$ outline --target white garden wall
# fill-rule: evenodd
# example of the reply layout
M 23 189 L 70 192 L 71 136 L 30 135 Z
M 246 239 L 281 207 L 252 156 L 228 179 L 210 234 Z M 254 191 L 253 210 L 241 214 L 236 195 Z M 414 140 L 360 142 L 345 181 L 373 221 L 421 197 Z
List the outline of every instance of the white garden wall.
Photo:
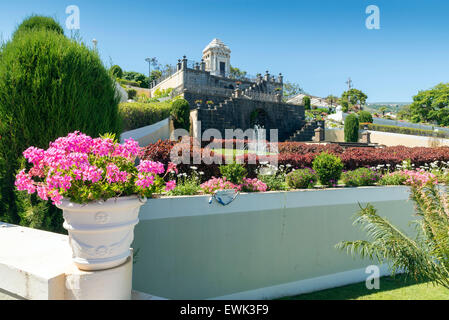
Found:
M 169 120 L 168 118 L 152 125 L 133 130 L 125 132 L 121 135 L 121 142 L 124 142 L 125 139 L 133 138 L 134 140 L 138 141 L 140 146 L 144 147 L 159 140 L 165 140 L 170 138 Z
M 209 203 L 209 196 L 181 197 L 169 197 L 149 200 L 140 210 L 140 223 L 136 226 L 133 247 L 136 253 L 134 269 L 132 273 L 132 288 L 141 294 L 134 294 L 133 299 L 210 299 L 268 299 L 300 294 L 366 280 L 365 268 L 377 262 L 353 258 L 335 249 L 335 244 L 343 240 L 365 239 L 364 233 L 352 225 L 352 217 L 359 209 L 359 205 L 371 203 L 385 216 L 402 229 L 413 233 L 409 223 L 413 218 L 413 203 L 408 201 L 409 187 L 362 187 L 319 190 L 241 194 L 229 205 L 225 207 L 215 202 Z M 95 272 L 80 271 L 73 266 L 67 236 L 0 223 L 0 299 L 130 299 L 132 261 L 113 269 Z M 387 269 L 383 265 L 381 274 L 387 274 Z
M 449 139 L 445 139 L 441 138 L 411 135 L 392 133 L 376 131 L 369 131 L 371 134 L 371 142 L 376 143 L 380 145 L 391 146 L 395 146 L 400 145 L 408 147 L 428 147 L 449 146 Z M 325 141 L 334 142 L 344 142 L 344 129 L 325 129 Z M 360 132 L 360 138 L 361 136 L 361 131 Z
M 355 259 L 335 249 L 335 244 L 343 240 L 364 239 L 364 233 L 352 225 L 352 217 L 359 209 L 359 204 L 372 203 L 385 216 L 400 227 L 409 230 L 408 222 L 413 219 L 413 205 L 408 200 L 408 187 L 364 187 L 354 188 L 249 194 L 241 194 L 230 206 L 223 207 L 215 202 L 209 204 L 209 196 L 181 197 L 151 199 L 141 209 L 140 222 L 135 231 L 134 249 L 138 251 L 133 277 L 133 289 L 171 299 L 267 299 L 299 294 L 366 280 L 365 268 L 375 262 Z

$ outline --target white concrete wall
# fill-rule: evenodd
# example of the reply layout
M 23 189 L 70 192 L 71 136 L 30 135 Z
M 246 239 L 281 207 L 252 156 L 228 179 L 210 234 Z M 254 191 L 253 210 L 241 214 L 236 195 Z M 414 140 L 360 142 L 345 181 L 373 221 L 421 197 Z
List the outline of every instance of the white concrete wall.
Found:
M 125 139 L 133 138 L 134 140 L 138 141 L 140 146 L 143 147 L 148 146 L 149 144 L 157 142 L 159 140 L 165 140 L 170 138 L 169 118 L 161 121 L 155 124 L 137 129 L 125 132 L 121 136 L 121 142 L 124 142 Z
M 69 243 L 68 236 L 6 224 L 0 222 L 0 299 L 55 300 L 131 300 L 132 284 L 132 269 L 133 265 L 131 257 L 122 265 L 112 269 L 92 272 L 81 271 L 72 263 L 72 253 Z
M 133 276 L 133 289 L 150 295 L 134 294 L 142 299 L 158 299 L 162 297 L 172 299 L 269 299 L 314 291 L 366 280 L 365 268 L 377 262 L 355 259 L 335 249 L 335 244 L 344 240 L 365 239 L 365 234 L 352 225 L 352 217 L 359 209 L 359 204 L 372 203 L 380 213 L 406 232 L 413 232 L 408 222 L 416 218 L 413 214 L 413 204 L 409 200 L 409 187 L 363 187 L 319 190 L 241 194 L 229 205 L 225 207 L 215 202 L 209 203 L 209 196 L 181 197 L 168 197 L 157 199 L 150 199 L 140 212 L 140 223 L 136 226 L 133 248 L 139 250 L 135 262 Z M 0 299 L 130 299 L 132 260 L 114 269 L 96 272 L 83 272 L 73 267 L 67 236 L 19 227 L 0 223 Z M 383 274 L 387 273 L 385 266 L 380 266 Z
M 172 88 L 173 89 L 177 88 L 178 87 L 183 84 L 184 71 L 180 70 L 174 74 L 170 77 L 166 79 L 150 90 L 151 97 L 153 97 L 156 90 L 159 89 L 160 91 Z
M 141 209 L 140 222 L 135 231 L 134 249 L 140 251 L 134 267 L 133 289 L 171 299 L 269 299 L 309 292 L 364 281 L 366 277 L 365 268 L 377 262 L 352 258 L 334 247 L 339 241 L 365 239 L 365 234 L 352 225 L 352 217 L 359 209 L 359 204 L 372 203 L 381 214 L 406 231 L 411 231 L 408 224 L 413 218 L 413 205 L 408 200 L 408 187 L 366 187 L 251 194 L 241 194 L 226 208 L 214 202 L 209 204 L 209 196 L 181 197 L 151 199 Z
M 408 147 L 428 147 L 449 146 L 449 139 L 430 137 L 411 135 L 392 133 L 376 131 L 369 131 L 371 134 L 371 142 L 387 146 L 393 146 L 402 145 Z M 334 142 L 344 142 L 344 129 L 325 129 L 325 141 Z M 360 131 L 360 138 L 362 131 Z

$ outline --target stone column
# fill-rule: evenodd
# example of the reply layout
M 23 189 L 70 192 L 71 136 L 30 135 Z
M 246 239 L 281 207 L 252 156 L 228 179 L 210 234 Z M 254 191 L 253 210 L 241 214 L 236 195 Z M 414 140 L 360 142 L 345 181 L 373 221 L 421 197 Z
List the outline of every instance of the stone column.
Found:
M 233 98 L 238 98 L 242 96 L 242 91 L 239 87 L 235 89 L 233 93 Z
M 315 129 L 315 136 L 313 140 L 316 142 L 321 142 L 325 140 L 325 132 L 323 128 L 319 127 L 320 128 Z
M 365 130 L 362 134 L 361 142 L 364 143 L 370 144 L 371 142 L 370 136 L 371 134 L 369 131 Z
M 264 77 L 264 80 L 268 82 L 270 81 L 270 76 L 269 71 L 266 71 L 266 73 Z
M 183 56 L 182 63 L 182 70 L 186 70 L 187 68 L 187 60 L 186 56 Z
M 282 73 L 279 73 L 278 79 L 278 83 L 283 84 L 283 77 Z
M 282 101 L 282 95 L 279 93 L 277 93 L 276 96 L 276 101 L 279 103 L 283 102 Z

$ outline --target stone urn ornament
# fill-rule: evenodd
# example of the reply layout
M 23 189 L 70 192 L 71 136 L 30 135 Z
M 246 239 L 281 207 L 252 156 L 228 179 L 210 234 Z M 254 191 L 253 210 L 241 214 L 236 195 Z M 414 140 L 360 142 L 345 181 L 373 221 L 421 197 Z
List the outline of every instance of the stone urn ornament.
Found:
M 134 237 L 134 228 L 139 222 L 138 216 L 140 208 L 151 196 L 175 189 L 176 181 L 165 182 L 164 178 L 170 173 L 177 173 L 176 165 L 169 163 L 166 169 L 163 163 L 141 160 L 139 165 L 135 167 L 135 162 L 141 151 L 137 142 L 131 139 L 125 140 L 125 144 L 119 144 L 114 135 L 110 134 L 94 139 L 77 131 L 50 143 L 50 148 L 46 150 L 30 147 L 22 154 L 33 167 L 27 172 L 23 169 L 16 177 L 16 186 L 19 191 L 26 191 L 30 194 L 36 193 L 44 201 L 52 200 L 53 204 L 63 210 L 64 222 L 63 226 L 68 232 L 73 255 L 73 262 L 79 269 L 89 271 L 103 270 L 116 267 L 126 262 L 132 253 L 130 247 Z
M 131 253 L 130 247 L 134 237 L 134 228 L 139 222 L 138 218 L 140 207 L 147 202 L 147 198 L 141 199 L 135 195 L 130 197 L 122 197 L 105 201 L 95 201 L 84 205 L 71 202 L 63 199 L 57 207 L 63 210 L 64 222 L 63 227 L 68 231 L 69 237 L 69 243 L 72 249 L 73 255 L 73 261 L 80 270 L 92 271 L 108 269 L 121 265 L 127 260 Z

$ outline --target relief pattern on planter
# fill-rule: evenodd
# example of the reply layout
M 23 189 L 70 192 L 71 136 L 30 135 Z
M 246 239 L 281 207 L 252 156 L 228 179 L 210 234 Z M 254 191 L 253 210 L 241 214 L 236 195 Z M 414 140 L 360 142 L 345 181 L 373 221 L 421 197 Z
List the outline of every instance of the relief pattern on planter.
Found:
M 71 245 L 74 251 L 76 256 L 86 259 L 94 259 L 103 258 L 107 256 L 114 256 L 120 254 L 123 249 L 128 249 L 128 244 L 132 243 L 134 236 L 133 231 L 129 231 L 126 235 L 121 241 L 111 244 L 104 244 L 93 246 L 79 240 L 76 236 L 72 235 L 69 236 L 70 245 Z M 122 247 L 127 246 L 124 248 Z

